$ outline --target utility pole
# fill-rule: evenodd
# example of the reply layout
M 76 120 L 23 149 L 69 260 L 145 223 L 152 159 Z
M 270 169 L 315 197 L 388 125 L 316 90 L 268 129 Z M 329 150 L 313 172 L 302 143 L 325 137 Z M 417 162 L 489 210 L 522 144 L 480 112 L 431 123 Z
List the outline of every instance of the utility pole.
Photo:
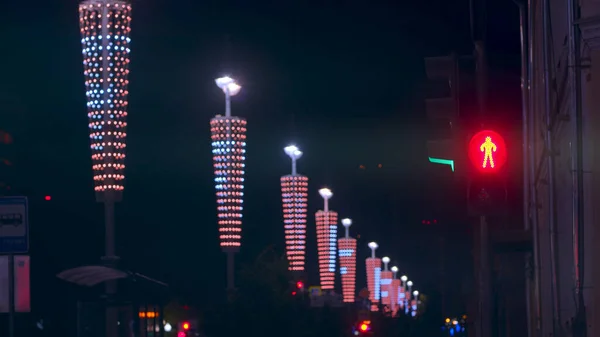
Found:
M 476 266 L 476 272 L 478 284 L 478 306 L 476 336 L 481 337 L 489 337 L 491 333 L 491 293 L 490 284 L 491 282 L 490 257 L 488 221 L 486 214 L 481 214 L 478 218 L 476 224 L 479 228 L 479 237 L 474 238 L 479 244 L 474 246 L 478 248 L 479 261 Z M 486 31 L 486 0 L 470 0 L 471 18 L 471 35 L 474 45 L 474 54 L 476 69 L 476 79 L 478 112 L 482 122 L 486 114 L 487 102 L 487 94 L 488 74 L 485 45 Z

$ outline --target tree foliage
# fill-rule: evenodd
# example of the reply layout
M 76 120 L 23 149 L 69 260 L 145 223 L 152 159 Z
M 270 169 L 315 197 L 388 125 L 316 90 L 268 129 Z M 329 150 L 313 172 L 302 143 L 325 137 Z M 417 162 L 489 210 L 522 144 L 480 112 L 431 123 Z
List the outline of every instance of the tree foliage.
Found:
M 213 312 L 206 319 L 208 336 L 232 336 L 247 335 L 299 337 L 313 337 L 326 336 L 330 337 L 343 336 L 340 332 L 344 331 L 344 324 L 339 312 L 325 309 L 310 308 L 308 299 L 300 293 L 292 297 L 293 281 L 287 269 L 287 260 L 269 247 L 262 252 L 251 264 L 244 266 L 238 275 L 238 288 L 236 292 L 224 306 Z

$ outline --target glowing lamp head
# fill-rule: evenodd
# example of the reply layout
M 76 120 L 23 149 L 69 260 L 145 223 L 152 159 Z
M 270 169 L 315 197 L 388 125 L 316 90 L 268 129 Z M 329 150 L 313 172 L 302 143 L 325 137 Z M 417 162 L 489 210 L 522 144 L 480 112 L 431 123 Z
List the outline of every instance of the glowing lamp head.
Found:
M 402 275 L 404 276 L 401 276 L 401 280 L 402 282 L 406 282 L 408 279 L 406 275 Z
M 297 146 L 293 145 L 291 145 L 284 148 L 285 153 L 293 160 L 296 160 L 302 157 L 303 153 L 303 152 L 299 150 Z
M 375 258 L 376 257 L 375 254 L 377 247 L 378 249 L 378 244 L 375 242 L 370 242 L 368 245 L 368 246 L 371 250 L 372 254 L 371 253 L 371 258 Z
M 319 193 L 323 199 L 327 200 L 331 198 L 333 195 L 332 191 L 330 189 L 326 188 L 323 188 L 319 190 Z
M 413 290 L 413 296 L 416 297 L 419 295 L 419 291 L 415 290 L 414 292 Z
M 382 258 L 382 261 L 384 265 L 384 270 L 388 271 L 388 265 L 390 261 L 390 258 L 386 256 Z
M 412 287 L 413 286 L 413 282 L 412 281 L 408 281 L 407 284 L 408 287 Z
M 296 286 L 298 289 L 302 289 L 304 287 L 304 283 L 302 281 L 298 281 L 296 284 Z
M 341 220 L 342 225 L 345 227 L 350 227 L 352 224 L 352 220 L 349 218 L 345 218 Z
M 367 332 L 370 328 L 370 322 L 366 321 L 363 321 L 359 326 L 359 330 L 362 332 Z
M 241 89 L 241 85 L 237 84 L 235 80 L 228 76 L 227 76 L 215 79 L 215 82 L 218 87 L 225 93 L 231 95 L 229 96 L 234 96 L 238 94 Z
M 182 325 L 182 328 L 185 330 L 189 330 L 190 328 L 190 324 L 188 322 L 184 322 Z
M 393 273 L 397 273 L 399 271 L 398 267 L 394 266 L 393 267 L 392 265 L 391 270 Z

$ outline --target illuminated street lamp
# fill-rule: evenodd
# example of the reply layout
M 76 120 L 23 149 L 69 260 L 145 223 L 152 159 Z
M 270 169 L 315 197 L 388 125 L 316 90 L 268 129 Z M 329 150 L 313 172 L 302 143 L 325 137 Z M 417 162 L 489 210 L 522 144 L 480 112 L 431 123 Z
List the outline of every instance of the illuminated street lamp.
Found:
M 409 280 L 406 282 L 405 297 L 405 313 L 408 314 L 410 310 L 411 297 L 413 282 Z
M 390 291 L 389 298 L 390 296 L 390 308 L 394 316 L 397 312 L 398 308 L 398 294 L 400 290 L 401 282 L 397 277 L 398 270 L 400 270 L 395 266 L 391 266 L 392 277 Z
M 241 86 L 233 79 L 227 76 L 222 77 L 215 79 L 216 85 L 221 89 L 222 89 L 225 95 L 225 105 L 226 103 L 225 112 L 225 117 L 231 117 L 231 97 L 236 95 L 241 91 Z
M 347 303 L 355 303 L 356 265 L 356 256 L 357 240 L 349 236 L 349 229 L 352 224 L 352 219 L 346 218 L 341 220 L 342 224 L 345 228 L 345 237 L 339 239 L 338 241 L 340 265 L 340 270 L 342 286 L 343 301 Z
M 231 116 L 230 98 L 240 92 L 241 86 L 229 77 L 222 77 L 215 80 L 216 84 L 225 94 L 226 103 L 225 116 L 217 115 L 210 120 L 214 172 L 220 245 L 222 249 L 227 255 L 227 289 L 234 290 L 234 255 L 239 251 L 241 243 L 242 219 L 244 187 L 246 144 L 246 120 L 239 117 Z
M 370 294 L 369 298 L 372 304 L 371 309 L 373 311 L 378 311 L 378 304 L 380 300 L 380 291 L 381 269 L 381 259 L 376 257 L 376 249 L 378 248 L 378 244 L 375 242 L 370 242 L 368 245 L 371 250 L 371 257 L 366 259 L 367 284 Z
M 408 279 L 407 275 L 402 275 L 400 278 L 400 286 L 398 292 L 398 303 L 401 309 L 405 307 L 406 295 L 406 283 Z
M 391 286 L 393 274 L 388 268 L 388 265 L 391 259 L 387 256 L 382 258 L 382 260 L 384 267 L 383 271 L 381 271 L 381 277 L 380 281 L 381 285 L 381 301 L 384 306 L 391 307 L 391 299 L 390 295 L 391 291 Z
M 318 192 L 324 200 L 324 209 L 317 211 L 315 215 L 316 219 L 317 242 L 321 288 L 324 290 L 333 290 L 335 282 L 336 257 L 337 225 L 338 214 L 334 211 L 330 211 L 328 201 L 334 195 L 329 188 L 322 188 Z
M 292 159 L 292 174 L 283 176 L 280 178 L 281 186 L 283 212 L 284 230 L 286 246 L 286 253 L 289 265 L 288 269 L 293 272 L 303 272 L 305 267 L 306 231 L 307 211 L 308 189 L 308 177 L 296 173 L 296 161 L 304 154 L 296 146 L 291 145 L 284 148 L 284 152 Z
M 418 312 L 419 296 L 419 291 L 415 290 L 412 292 L 413 298 L 411 302 L 411 313 L 413 317 L 416 316 L 417 312 Z
M 118 0 L 84 0 L 79 5 L 79 23 L 80 29 L 87 104 L 87 111 L 94 185 L 96 200 L 104 204 L 105 236 L 105 253 L 103 259 L 106 265 L 114 267 L 119 259 L 115 249 L 115 203 L 121 201 L 124 188 L 125 155 L 128 100 L 128 80 L 130 60 L 131 6 L 128 1 Z M 118 313 L 114 307 L 107 306 L 105 318 L 106 327 L 105 331 L 107 337 L 116 335 Z M 109 301 L 116 292 L 116 282 L 110 281 L 106 283 L 106 294 Z

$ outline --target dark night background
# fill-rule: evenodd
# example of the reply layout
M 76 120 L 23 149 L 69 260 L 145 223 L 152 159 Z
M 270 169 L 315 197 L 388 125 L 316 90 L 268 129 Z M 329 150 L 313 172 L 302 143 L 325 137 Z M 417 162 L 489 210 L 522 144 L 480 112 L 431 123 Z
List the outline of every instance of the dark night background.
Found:
M 232 102 L 233 113 L 248 119 L 247 185 L 242 249 L 238 262 L 250 261 L 269 244 L 284 253 L 279 178 L 291 169 L 282 147 L 294 142 L 305 152 L 297 167 L 310 178 L 308 257 L 311 284 L 318 283 L 313 213 L 323 204 L 316 190 L 326 185 L 334 191 L 331 208 L 354 220 L 353 236 L 360 235 L 357 286 L 366 286 L 363 260 L 368 254 L 367 241 L 379 242 L 378 256 L 388 255 L 426 295 L 437 287 L 439 254 L 434 233 L 448 232 L 452 242 L 446 257 L 451 261 L 450 276 L 459 290 L 470 261 L 465 222 L 438 209 L 431 196 L 459 194 L 427 160 L 423 57 L 445 55 L 452 51 L 471 54 L 468 1 L 290 1 L 283 3 L 260 1 L 201 1 L 133 0 L 132 44 L 125 200 L 117 206 L 117 250 L 126 266 L 167 282 L 177 291 L 201 303 L 219 300 L 225 284 L 225 258 L 218 245 L 208 119 L 224 110 L 224 98 L 212 79 L 227 74 L 238 79 L 244 89 Z M 0 38 L 2 42 L 0 90 L 0 128 L 13 133 L 14 189 L 30 197 L 33 306 L 38 316 L 56 309 L 55 274 L 63 269 L 97 261 L 103 253 L 103 211 L 94 201 L 77 9 L 77 1 L 7 1 L 0 12 Z M 496 79 L 490 100 L 499 118 L 516 128 L 519 107 L 518 10 L 511 0 L 490 1 L 488 17 L 488 41 L 492 79 Z M 422 226 L 422 219 L 439 219 L 436 226 Z M 44 201 L 44 195 L 52 195 L 52 201 Z

